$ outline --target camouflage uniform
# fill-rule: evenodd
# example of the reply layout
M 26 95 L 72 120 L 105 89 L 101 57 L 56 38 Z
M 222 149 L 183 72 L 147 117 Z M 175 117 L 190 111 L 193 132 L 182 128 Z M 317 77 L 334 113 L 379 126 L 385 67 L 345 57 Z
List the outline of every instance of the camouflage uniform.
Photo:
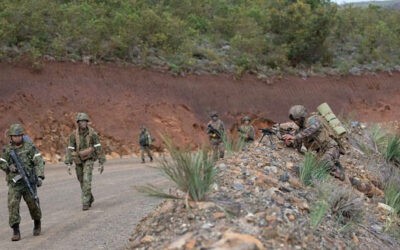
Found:
M 150 159 L 151 163 L 153 161 L 153 157 L 151 151 L 151 147 L 152 139 L 150 134 L 146 128 L 142 126 L 141 131 L 139 137 L 139 142 L 141 151 L 141 155 L 142 163 L 146 162 L 145 161 L 145 153 L 147 154 Z M 142 141 L 142 138 L 146 140 Z
M 247 124 L 242 124 L 239 128 L 240 138 L 245 142 L 250 142 L 250 143 L 254 141 L 255 135 L 255 131 L 253 126 L 249 123 Z M 250 118 L 248 117 L 244 117 L 243 121 L 250 121 Z
M 295 146 L 299 151 L 303 144 L 304 144 L 308 151 L 315 151 L 319 159 L 326 164 L 326 167 L 330 170 L 332 174 L 341 179 L 344 179 L 344 171 L 341 166 L 339 161 L 340 153 L 339 146 L 337 142 L 329 136 L 329 133 L 326 128 L 324 128 L 322 119 L 324 118 L 316 114 L 309 117 L 305 122 L 304 126 L 300 126 L 299 130 L 294 137 L 294 142 Z
M 216 161 L 218 158 L 223 158 L 225 149 L 224 147 L 223 138 L 225 132 L 225 128 L 223 122 L 219 119 L 215 121 L 212 120 L 208 122 L 207 127 L 207 133 L 209 136 L 209 138 L 213 153 L 213 157 Z M 218 134 L 212 131 L 213 129 L 217 130 Z M 217 114 L 216 113 L 212 113 L 211 117 L 212 116 Z
M 10 228 L 18 227 L 18 235 L 19 233 L 19 226 L 21 219 L 19 210 L 20 206 L 21 197 L 23 197 L 28 207 L 32 219 L 40 226 L 40 222 L 42 215 L 40 207 L 36 205 L 35 201 L 26 185 L 22 179 L 14 183 L 13 178 L 19 174 L 15 167 L 10 154 L 12 149 L 18 156 L 22 164 L 35 192 L 36 192 L 36 185 L 40 187 L 41 182 L 44 178 L 44 167 L 45 163 L 41 155 L 33 143 L 29 141 L 23 140 L 21 145 L 17 146 L 12 142 L 3 149 L 3 154 L 0 160 L 0 167 L 6 174 L 6 179 L 8 186 L 8 199 L 9 221 Z M 22 125 L 17 124 L 13 124 L 10 129 L 11 131 L 15 125 L 21 129 L 21 133 L 23 133 Z M 11 134 L 12 135 L 23 135 L 21 134 Z M 40 232 L 40 228 L 38 234 L 33 234 L 37 236 Z
M 70 165 L 74 162 L 76 167 L 76 175 L 80 185 L 82 193 L 81 196 L 82 203 L 84 208 L 90 207 L 94 200 L 93 195 L 91 191 L 91 186 L 94 162 L 98 159 L 101 169 L 106 160 L 104 153 L 101 146 L 98 134 L 94 130 L 94 129 L 88 126 L 85 130 L 78 128 L 69 136 L 69 140 L 66 158 L 65 159 L 65 164 Z M 85 150 L 90 150 L 91 152 L 88 156 L 84 157 L 80 156 L 79 153 Z M 99 171 L 103 171 L 99 169 Z

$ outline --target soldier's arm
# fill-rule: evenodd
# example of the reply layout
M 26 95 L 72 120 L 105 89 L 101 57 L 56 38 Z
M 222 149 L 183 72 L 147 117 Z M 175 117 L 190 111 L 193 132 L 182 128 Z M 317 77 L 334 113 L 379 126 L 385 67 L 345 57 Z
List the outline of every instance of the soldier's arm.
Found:
M 255 130 L 253 126 L 251 125 L 250 124 L 249 137 L 249 138 L 254 139 L 255 137 Z
M 314 119 L 312 123 L 303 130 L 301 131 L 295 135 L 295 140 L 300 141 L 305 138 L 311 136 L 317 132 L 321 127 L 321 123 L 316 119 Z
M 65 164 L 70 165 L 74 162 L 73 161 L 72 152 L 76 151 L 76 142 L 74 134 L 71 134 L 69 138 L 69 140 L 66 152 L 65 160 Z
M 44 179 L 44 168 L 45 162 L 41 154 L 38 150 L 33 144 L 31 150 L 31 155 L 33 155 L 32 159 L 33 163 L 34 163 L 36 176 L 40 177 L 40 178 Z
M 149 132 L 147 133 L 149 145 L 153 144 L 152 143 L 152 139 L 150 133 Z
M 0 168 L 7 173 L 9 172 L 9 165 L 13 164 L 11 163 L 11 159 L 9 154 L 4 148 L 1 156 L 0 159 Z
M 98 158 L 100 164 L 104 164 L 106 161 L 105 155 L 101 144 L 100 141 L 99 137 L 97 133 L 93 133 L 93 146 L 95 150 L 95 152 Z
M 220 126 L 219 131 L 220 129 L 221 134 L 224 134 L 225 130 L 225 127 L 223 122 L 221 120 L 220 122 Z

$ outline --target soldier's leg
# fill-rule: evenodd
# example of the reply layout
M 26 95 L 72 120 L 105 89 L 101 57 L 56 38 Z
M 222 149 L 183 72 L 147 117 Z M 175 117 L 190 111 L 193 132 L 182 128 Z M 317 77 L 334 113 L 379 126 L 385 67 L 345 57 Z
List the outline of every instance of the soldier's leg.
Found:
M 37 206 L 34 199 L 30 193 L 29 190 L 25 189 L 24 189 L 22 193 L 24 199 L 29 209 L 30 214 L 32 219 L 35 220 L 40 220 L 42 216 L 41 212 L 41 208 Z
M 340 153 L 339 148 L 337 147 L 329 147 L 324 151 L 322 156 L 321 157 L 321 161 L 325 163 L 327 168 L 330 170 L 331 175 L 342 180 L 344 180 L 345 176 L 344 174 L 344 170 L 341 166 L 339 161 Z
M 15 225 L 19 224 L 21 219 L 20 216 L 20 203 L 22 195 L 20 189 L 13 187 L 9 186 L 8 195 L 8 200 L 9 220 L 9 224 L 11 228 Z
M 93 165 L 93 161 L 89 161 L 89 160 L 84 162 L 83 171 L 83 177 L 82 196 L 82 202 L 83 206 L 88 208 L 90 205 L 92 198 L 91 185 L 92 179 Z
M 41 231 L 41 219 L 42 215 L 40 206 L 37 206 L 37 205 L 33 197 L 29 191 L 30 190 L 24 189 L 23 193 L 22 194 L 25 201 L 28 207 L 32 220 L 34 220 L 34 222 L 33 235 L 36 236 L 40 235 Z
M 151 152 L 150 147 L 146 147 L 146 152 L 151 162 L 153 161 L 152 153 Z
M 219 158 L 224 158 L 224 153 L 225 149 L 224 144 L 222 141 L 218 144 Z
M 141 147 L 140 152 L 141 150 L 141 158 L 143 164 L 145 161 L 145 151 L 144 147 Z
M 214 143 L 216 142 L 211 142 L 212 155 L 214 160 L 216 160 L 214 161 L 218 160 L 218 144 Z
M 76 164 L 75 170 L 76 172 L 77 178 L 80 184 L 81 189 L 82 191 L 83 185 L 83 165 L 81 164 Z

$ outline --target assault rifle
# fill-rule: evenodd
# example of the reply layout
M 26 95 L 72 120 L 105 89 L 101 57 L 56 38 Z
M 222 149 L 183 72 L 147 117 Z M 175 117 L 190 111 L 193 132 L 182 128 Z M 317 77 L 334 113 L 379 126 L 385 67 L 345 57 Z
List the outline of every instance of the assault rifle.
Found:
M 291 128 L 289 128 L 285 129 L 281 128 L 280 124 L 275 124 L 270 128 L 266 128 L 258 129 L 263 132 L 261 133 L 263 134 L 260 140 L 259 141 L 259 145 L 263 139 L 267 134 L 272 148 L 276 147 L 275 146 L 273 143 L 272 138 L 273 135 L 278 136 L 276 137 L 280 140 L 283 140 L 282 136 L 285 134 L 294 134 L 295 132 L 295 130 Z
M 15 183 L 19 181 L 20 179 L 24 179 L 23 180 L 28 188 L 28 189 L 30 193 L 34 199 L 35 203 L 38 207 L 40 207 L 39 200 L 38 195 L 37 197 L 36 187 L 34 188 L 27 175 L 19 157 L 15 152 L 16 151 L 12 150 L 10 151 L 10 155 L 19 173 L 20 174 L 16 176 L 12 179 Z
M 211 133 L 216 134 L 219 138 L 223 138 L 222 137 L 221 133 L 210 124 L 208 126 L 209 133 Z

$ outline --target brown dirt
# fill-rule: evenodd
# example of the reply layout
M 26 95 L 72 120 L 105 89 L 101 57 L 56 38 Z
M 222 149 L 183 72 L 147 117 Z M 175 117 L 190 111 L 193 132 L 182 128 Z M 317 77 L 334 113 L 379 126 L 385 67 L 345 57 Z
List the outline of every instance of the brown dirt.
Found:
M 303 78 L 293 77 L 273 78 L 263 81 L 252 75 L 247 75 L 238 80 L 230 75 L 192 75 L 184 77 L 175 77 L 167 73 L 127 66 L 109 65 L 91 65 L 67 63 L 47 63 L 39 72 L 23 65 L 0 64 L 0 110 L 2 117 L 0 121 L 0 130 L 5 132 L 11 123 L 20 122 L 24 124 L 28 133 L 46 154 L 46 158 L 56 161 L 64 154 L 67 136 L 75 126 L 74 117 L 76 112 L 87 112 L 92 120 L 92 124 L 104 138 L 108 153 L 115 152 L 122 156 L 136 151 L 138 131 L 141 124 L 147 125 L 160 144 L 159 132 L 169 134 L 179 143 L 185 143 L 194 146 L 205 141 L 204 126 L 208 119 L 208 112 L 215 109 L 220 112 L 220 116 L 232 131 L 242 115 L 249 114 L 254 118 L 268 118 L 278 122 L 286 120 L 288 108 L 294 104 L 303 104 L 311 110 L 323 102 L 328 102 L 336 114 L 343 114 L 362 121 L 378 121 L 383 122 L 396 120 L 400 112 L 397 108 L 400 103 L 400 73 L 341 77 L 336 76 Z M 2 136 L 0 141 L 3 145 L 8 138 Z M 263 123 L 261 119 L 255 125 Z

